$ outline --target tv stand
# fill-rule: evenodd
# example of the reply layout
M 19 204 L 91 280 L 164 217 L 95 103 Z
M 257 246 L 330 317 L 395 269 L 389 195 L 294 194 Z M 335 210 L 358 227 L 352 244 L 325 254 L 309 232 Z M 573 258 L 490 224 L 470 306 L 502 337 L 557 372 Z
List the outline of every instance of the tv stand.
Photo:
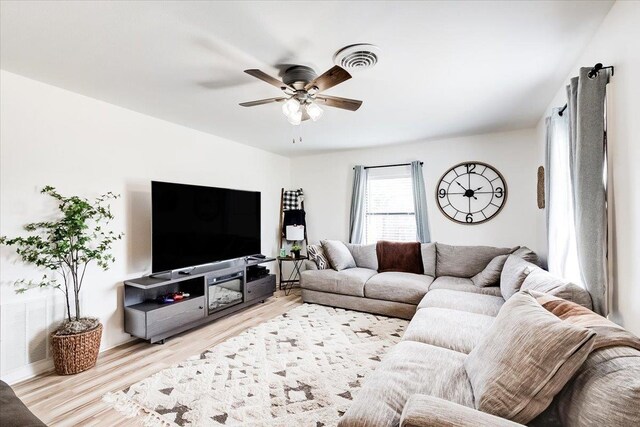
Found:
M 248 257 L 193 268 L 163 277 L 151 275 L 124 281 L 124 290 L 125 331 L 133 336 L 147 340 L 151 343 L 163 343 L 166 338 L 231 314 L 271 297 L 276 290 L 276 274 L 269 274 L 248 281 L 247 269 L 262 264 L 275 261 L 275 257 L 260 259 Z M 172 302 L 161 301 L 162 296 L 176 293 L 186 295 L 181 299 L 177 299 Z

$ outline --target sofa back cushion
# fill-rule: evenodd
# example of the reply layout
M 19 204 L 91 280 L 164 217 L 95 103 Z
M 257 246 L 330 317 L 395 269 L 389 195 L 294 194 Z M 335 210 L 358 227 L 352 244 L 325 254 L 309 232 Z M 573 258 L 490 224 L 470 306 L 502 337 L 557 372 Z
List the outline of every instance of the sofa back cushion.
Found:
M 555 401 L 562 424 L 568 426 L 635 426 L 640 425 L 640 339 L 617 324 L 576 303 L 553 296 L 532 291 L 531 293 L 544 308 L 560 319 L 577 326 L 588 328 L 596 333 L 592 351 L 571 381 L 565 387 Z
M 544 411 L 589 355 L 596 335 L 592 330 L 563 321 L 548 311 L 531 295 L 521 291 L 508 300 L 503 306 L 491 327 L 482 340 L 471 352 L 465 361 L 465 367 L 473 389 L 476 409 L 524 424 L 529 422 Z
M 436 276 L 436 243 L 421 243 L 421 252 L 424 274 L 434 277 Z
M 582 288 L 572 283 L 558 277 L 541 268 L 536 268 L 527 275 L 522 284 L 521 290 L 535 291 L 552 295 L 578 304 L 592 310 L 592 301 L 589 292 Z
M 346 245 L 354 259 L 357 267 L 370 269 L 373 270 L 378 270 L 378 263 L 376 251 L 376 243 L 366 245 L 346 243 Z
M 559 417 L 563 426 L 571 427 L 598 426 L 640 426 L 640 351 L 627 346 L 616 346 L 601 349 L 592 352 L 573 378 L 564 388 L 555 401 Z
M 539 267 L 529 262 L 514 254 L 509 255 L 503 267 L 500 278 L 500 287 L 501 293 L 504 299 L 507 300 L 519 291 L 525 279 L 530 273 Z
M 440 243 L 436 243 L 436 277 L 447 276 L 470 278 L 481 272 L 495 256 L 510 254 L 518 248 L 501 248 L 485 246 L 453 246 Z
M 321 241 L 323 249 L 331 265 L 335 270 L 340 271 L 349 268 L 356 268 L 356 263 L 350 251 L 343 242 L 336 240 L 324 240 Z

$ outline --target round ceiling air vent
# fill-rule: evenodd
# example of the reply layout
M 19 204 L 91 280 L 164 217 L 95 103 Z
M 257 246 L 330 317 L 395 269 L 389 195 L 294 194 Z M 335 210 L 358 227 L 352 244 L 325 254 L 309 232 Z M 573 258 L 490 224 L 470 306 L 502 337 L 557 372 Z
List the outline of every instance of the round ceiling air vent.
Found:
M 355 44 L 343 48 L 334 55 L 334 63 L 348 71 L 357 71 L 372 68 L 379 61 L 380 50 L 377 46 L 370 44 Z

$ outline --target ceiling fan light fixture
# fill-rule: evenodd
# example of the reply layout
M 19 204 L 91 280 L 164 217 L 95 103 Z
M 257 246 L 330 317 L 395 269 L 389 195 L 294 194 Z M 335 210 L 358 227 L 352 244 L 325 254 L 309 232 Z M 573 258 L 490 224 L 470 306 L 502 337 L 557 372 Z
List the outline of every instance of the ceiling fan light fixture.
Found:
M 295 126 L 300 125 L 302 118 L 302 111 L 298 110 L 298 111 L 287 115 L 288 122 Z
M 288 117 L 289 117 L 295 113 L 301 112 L 300 111 L 300 104 L 298 100 L 294 98 L 291 98 L 283 104 L 282 109 L 284 115 Z
M 309 103 L 311 104 L 306 105 L 306 111 L 309 116 L 314 122 L 318 120 L 323 115 L 323 111 L 318 105 L 314 103 Z

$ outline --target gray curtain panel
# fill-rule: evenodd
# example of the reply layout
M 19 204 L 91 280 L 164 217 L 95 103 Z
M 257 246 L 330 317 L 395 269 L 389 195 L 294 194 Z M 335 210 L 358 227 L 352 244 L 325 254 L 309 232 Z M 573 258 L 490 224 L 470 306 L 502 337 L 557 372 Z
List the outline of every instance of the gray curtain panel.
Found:
M 359 244 L 363 243 L 364 239 L 365 204 L 366 186 L 366 171 L 365 167 L 361 165 L 357 165 L 354 169 L 354 178 L 350 213 L 349 236 L 349 243 Z
M 606 188 L 605 163 L 606 159 L 605 128 L 605 109 L 606 87 L 609 80 L 609 74 L 605 69 L 592 78 L 587 77 L 591 68 L 580 68 L 579 78 L 573 78 L 567 90 L 568 96 L 568 108 L 570 124 L 570 143 L 577 249 L 582 279 L 593 300 L 594 310 L 605 317 L 608 313 L 607 231 Z
M 411 164 L 411 175 L 413 191 L 413 196 L 417 229 L 417 239 L 422 243 L 426 243 L 431 242 L 428 222 L 426 194 L 421 162 L 419 161 L 413 161 Z

